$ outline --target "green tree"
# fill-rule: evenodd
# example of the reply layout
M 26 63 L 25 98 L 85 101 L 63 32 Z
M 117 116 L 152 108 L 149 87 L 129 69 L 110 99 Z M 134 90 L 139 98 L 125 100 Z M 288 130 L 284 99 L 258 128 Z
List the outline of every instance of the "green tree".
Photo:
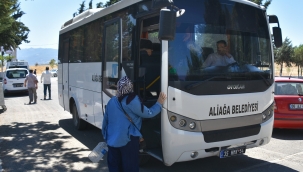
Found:
M 293 60 L 295 64 L 298 68 L 298 76 L 300 76 L 300 72 L 302 77 L 303 60 L 303 44 L 299 45 L 298 47 L 294 47 L 294 54 L 293 58 L 294 58 Z
M 101 2 L 100 2 L 96 4 L 96 8 L 103 8 L 104 6 L 105 5 Z
M 23 23 L 17 20 L 20 18 L 25 14 L 24 12 L 20 10 L 20 2 L 19 4 L 17 0 L 1 0 L 0 7 L 0 45 L 4 47 L 5 50 L 8 50 L 16 48 L 23 42 L 27 43 L 31 42 L 28 39 L 28 34 L 30 30 Z
M 108 7 L 120 1 L 121 0 L 110 0 L 106 2 L 104 6 L 104 7 Z
M 14 57 L 15 56 L 8 56 L 0 55 L 0 62 L 1 68 L 1 72 L 3 72 L 3 68 L 5 65 L 7 61 L 11 61 Z
M 49 65 L 51 66 L 52 70 L 53 68 L 56 64 L 56 60 L 55 59 L 51 59 L 49 63 Z
M 279 65 L 281 66 L 280 73 L 280 77 L 282 74 L 283 66 L 284 62 L 287 67 L 291 67 L 292 65 L 291 63 L 293 62 L 294 50 L 291 41 L 286 37 L 284 41 L 283 42 L 282 46 L 279 48 L 275 48 L 274 50 L 275 62 Z
M 78 14 L 80 14 L 86 10 L 85 7 L 85 1 L 84 1 L 80 4 L 80 8 L 78 10 Z
M 271 4 L 272 0 L 267 0 L 263 3 L 264 0 L 248 0 L 255 3 L 259 5 L 261 5 L 265 7 L 267 9 L 270 4 Z
M 92 6 L 92 1 L 94 0 L 90 0 L 89 5 L 89 9 L 90 9 L 94 8 Z

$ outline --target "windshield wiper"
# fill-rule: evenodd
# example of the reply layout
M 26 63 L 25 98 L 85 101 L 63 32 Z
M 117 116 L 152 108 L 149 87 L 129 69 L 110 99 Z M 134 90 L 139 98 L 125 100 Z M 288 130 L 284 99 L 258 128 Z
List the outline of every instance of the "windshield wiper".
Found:
M 195 88 L 200 85 L 204 83 L 205 82 L 209 81 L 213 79 L 221 78 L 228 79 L 229 77 L 222 75 L 220 76 L 215 76 L 202 81 L 200 81 L 190 84 L 186 86 L 185 85 L 185 89 L 189 90 Z
M 267 86 L 270 86 L 272 84 L 259 72 L 254 72 L 252 73 L 246 73 L 246 75 L 249 74 L 256 74 L 261 77 L 264 82 Z

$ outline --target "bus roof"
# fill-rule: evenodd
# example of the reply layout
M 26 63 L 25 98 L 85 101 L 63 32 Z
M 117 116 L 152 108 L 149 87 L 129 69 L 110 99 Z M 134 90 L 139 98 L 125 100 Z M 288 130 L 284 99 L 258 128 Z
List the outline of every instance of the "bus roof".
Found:
M 99 18 L 112 13 L 129 6 L 133 4 L 137 3 L 144 0 L 122 0 L 106 8 L 89 9 L 75 17 L 69 20 L 62 25 L 60 32 L 60 34 L 62 34 L 71 30 L 78 27 L 95 20 Z M 246 0 L 230 0 L 232 1 L 242 3 L 249 5 L 265 10 L 265 8 L 250 1 Z
M 73 29 L 90 22 L 95 20 L 108 14 L 110 14 L 124 8 L 141 1 L 143 0 L 122 0 L 106 8 L 100 8 L 87 10 L 79 15 L 69 20 L 62 25 L 60 32 L 60 34 L 62 34 Z

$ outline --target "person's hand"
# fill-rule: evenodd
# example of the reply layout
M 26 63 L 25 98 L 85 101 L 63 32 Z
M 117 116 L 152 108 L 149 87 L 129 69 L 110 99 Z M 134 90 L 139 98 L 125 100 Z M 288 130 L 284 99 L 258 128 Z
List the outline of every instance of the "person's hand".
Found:
M 230 54 L 226 52 L 225 55 L 229 58 L 233 57 L 230 55 L 232 54 Z
M 161 91 L 159 97 L 157 101 L 158 101 L 162 106 L 167 97 L 166 94 L 165 94 L 162 92 Z

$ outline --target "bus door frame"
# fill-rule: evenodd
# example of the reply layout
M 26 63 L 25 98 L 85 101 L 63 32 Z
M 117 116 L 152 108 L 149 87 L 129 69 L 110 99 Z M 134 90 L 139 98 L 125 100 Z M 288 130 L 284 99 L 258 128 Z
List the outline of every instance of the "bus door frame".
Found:
M 64 58 L 67 57 L 67 59 L 64 59 L 62 65 L 62 72 L 61 70 L 62 76 L 62 90 L 63 100 L 64 110 L 68 110 L 71 111 L 71 109 L 69 107 L 69 55 L 70 43 L 70 39 L 67 39 L 63 41 L 63 56 Z M 68 48 L 66 50 L 65 47 L 66 43 Z M 63 71 L 66 70 L 66 72 Z

